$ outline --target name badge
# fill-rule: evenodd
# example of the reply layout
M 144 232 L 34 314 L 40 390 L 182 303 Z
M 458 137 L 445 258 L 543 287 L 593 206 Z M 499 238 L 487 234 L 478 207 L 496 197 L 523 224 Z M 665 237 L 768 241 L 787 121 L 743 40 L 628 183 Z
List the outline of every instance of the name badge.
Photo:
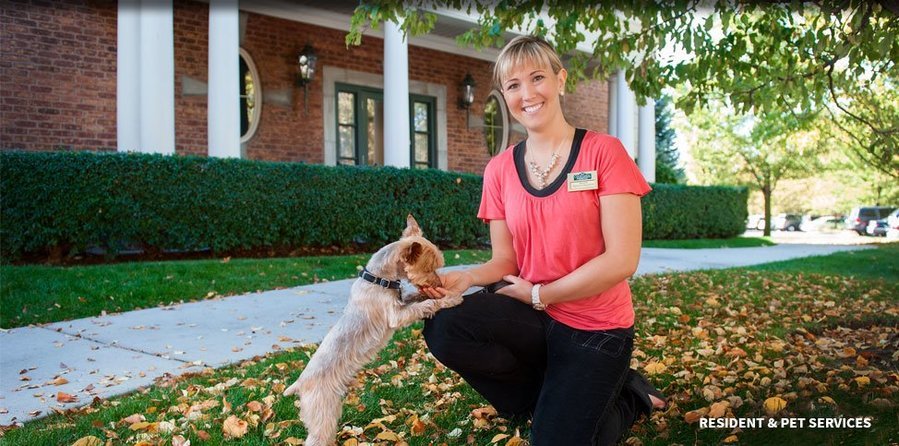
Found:
M 586 171 L 584 172 L 575 172 L 567 174 L 567 181 L 568 191 L 572 192 L 598 189 L 598 179 L 596 171 Z

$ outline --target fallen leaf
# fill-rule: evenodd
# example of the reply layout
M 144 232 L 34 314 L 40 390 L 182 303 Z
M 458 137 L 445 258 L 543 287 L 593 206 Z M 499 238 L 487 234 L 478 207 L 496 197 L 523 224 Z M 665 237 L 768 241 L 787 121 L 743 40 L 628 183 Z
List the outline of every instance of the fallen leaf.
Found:
M 508 440 L 505 446 L 524 446 L 525 442 L 524 441 L 520 436 L 517 435 Z
M 652 362 L 644 366 L 644 370 L 645 370 L 647 374 L 652 375 L 658 374 L 664 372 L 667 367 L 664 363 L 656 362 Z
M 497 415 L 497 411 L 491 406 L 484 407 L 478 408 L 471 411 L 471 415 L 476 419 L 489 418 L 495 417 Z
M 284 440 L 284 444 L 285 443 L 292 446 L 296 446 L 305 445 L 305 440 L 294 437 L 289 437 Z
M 870 384 L 870 378 L 866 376 L 862 376 L 854 378 L 854 380 L 858 386 L 859 387 L 864 387 Z
M 247 403 L 247 409 L 252 412 L 259 412 L 262 410 L 263 406 L 260 402 L 256 401 L 251 401 Z
M 400 440 L 397 434 L 390 430 L 386 430 L 379 433 L 374 439 L 379 440 L 391 441 L 396 442 Z
M 508 434 L 497 434 L 491 439 L 490 443 L 496 443 L 502 440 L 510 437 L 510 435 Z
M 724 402 L 719 402 L 712 404 L 707 417 L 715 418 L 719 418 L 723 417 L 726 413 L 727 408 L 730 407 L 730 403 L 723 401 Z
M 689 424 L 694 423 L 705 416 L 709 413 L 709 408 L 705 407 L 699 409 L 687 412 L 684 416 L 684 420 Z
M 223 432 L 227 438 L 241 438 L 248 432 L 248 423 L 245 421 L 238 418 L 234 415 L 230 415 L 223 423 Z
M 94 436 L 86 436 L 82 437 L 73 443 L 72 446 L 102 446 L 103 444 L 102 440 Z
M 191 446 L 191 444 L 190 440 L 180 435 L 174 435 L 172 438 L 172 446 Z
M 738 438 L 736 435 L 730 435 L 723 440 L 724 443 L 734 443 L 740 440 Z
M 62 377 L 58 377 L 52 381 L 51 382 L 54 386 L 58 386 L 63 385 L 69 383 L 69 382 L 66 378 Z
M 771 397 L 766 399 L 764 403 L 764 408 L 766 412 L 769 416 L 773 415 L 779 412 L 785 408 L 787 404 L 785 400 L 779 397 Z
M 145 417 L 141 414 L 133 414 L 129 416 L 121 420 L 121 421 L 130 425 L 138 422 L 145 421 Z
M 61 403 L 72 403 L 77 402 L 78 399 L 77 396 L 65 393 L 66 392 L 58 392 L 56 398 L 57 401 Z

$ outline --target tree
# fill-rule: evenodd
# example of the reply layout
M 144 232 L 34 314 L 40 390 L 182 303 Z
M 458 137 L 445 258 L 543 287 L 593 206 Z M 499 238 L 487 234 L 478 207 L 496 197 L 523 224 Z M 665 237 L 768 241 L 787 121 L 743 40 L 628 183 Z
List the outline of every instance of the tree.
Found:
M 764 235 L 770 236 L 772 199 L 779 181 L 806 177 L 820 168 L 819 159 L 828 146 L 820 144 L 821 138 L 812 124 L 816 116 L 797 115 L 790 112 L 737 115 L 724 103 L 711 103 L 708 110 L 697 111 L 690 116 L 690 122 L 698 131 L 697 138 L 691 146 L 691 154 L 700 169 L 699 177 L 702 182 L 721 184 L 741 184 L 760 190 L 763 194 L 765 222 Z
M 715 1 L 691 0 L 635 0 L 615 2 L 616 7 L 566 0 L 374 0 L 357 7 L 346 43 L 359 44 L 363 29 L 386 20 L 396 21 L 414 35 L 430 31 L 436 22 L 436 16 L 427 9 L 441 7 L 478 13 L 478 25 L 456 38 L 462 44 L 477 48 L 502 46 L 504 31 L 517 31 L 542 35 L 553 43 L 559 52 L 570 56 L 567 64 L 573 83 L 588 78 L 607 79 L 615 70 L 624 69 L 629 83 L 642 103 L 647 97 L 659 97 L 665 87 L 688 86 L 687 92 L 676 105 L 688 113 L 714 100 L 725 99 L 742 113 L 788 112 L 809 113 L 871 89 L 870 84 L 887 75 L 895 79 L 899 55 L 899 5 L 892 1 L 840 0 L 799 1 L 771 3 L 748 0 Z M 865 131 L 876 134 L 880 142 L 861 146 L 876 151 L 862 159 L 899 178 L 899 170 L 892 169 L 899 140 L 899 129 L 893 121 L 881 122 L 855 109 L 859 101 L 837 104 L 845 118 L 865 126 Z M 579 44 L 586 44 L 592 51 L 574 51 Z M 679 51 L 685 56 L 678 58 L 665 56 Z M 895 115 L 896 103 L 889 103 Z
M 678 165 L 679 161 L 679 154 L 676 145 L 676 133 L 672 125 L 672 101 L 670 96 L 664 94 L 659 100 L 655 101 L 656 161 L 656 183 L 663 183 L 677 184 L 684 183 L 686 179 L 684 169 Z

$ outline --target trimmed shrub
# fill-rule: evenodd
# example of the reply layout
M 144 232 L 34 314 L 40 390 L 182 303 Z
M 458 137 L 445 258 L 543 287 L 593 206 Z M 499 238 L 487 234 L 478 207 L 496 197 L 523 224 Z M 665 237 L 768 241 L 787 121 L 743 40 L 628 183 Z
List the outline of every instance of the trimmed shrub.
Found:
M 747 215 L 748 190 L 744 187 L 718 186 L 692 186 L 665 184 L 652 184 L 653 191 L 642 199 L 643 221 L 643 239 L 684 239 L 707 238 L 726 238 L 736 236 L 744 232 Z
M 14 261 L 26 255 L 81 252 L 90 247 L 101 247 L 112 255 L 125 248 L 136 247 L 148 252 L 209 249 L 218 254 L 234 250 L 352 247 L 371 250 L 396 239 L 405 224 L 405 215 L 412 213 L 432 240 L 444 247 L 479 247 L 488 239 L 488 227 L 476 218 L 482 186 L 481 176 L 433 170 L 330 166 L 185 156 L 80 152 L 32 152 L 0 151 L 0 251 L 5 261 Z M 645 238 L 727 237 L 741 233 L 746 215 L 746 190 L 737 188 L 658 185 L 643 201 Z

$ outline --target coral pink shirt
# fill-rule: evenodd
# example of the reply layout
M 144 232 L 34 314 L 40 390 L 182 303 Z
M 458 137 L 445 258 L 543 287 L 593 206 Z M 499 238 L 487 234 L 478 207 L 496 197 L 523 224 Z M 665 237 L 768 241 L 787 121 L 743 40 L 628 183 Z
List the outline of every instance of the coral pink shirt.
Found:
M 612 194 L 630 193 L 642 197 L 651 189 L 619 140 L 611 136 L 577 128 L 568 161 L 557 179 L 543 189 L 535 189 L 528 183 L 523 143 L 494 157 L 485 168 L 483 192 L 478 217 L 484 220 L 505 220 L 510 230 L 519 269 L 519 276 L 533 283 L 548 283 L 563 277 L 605 251 L 599 197 Z M 577 329 L 600 330 L 631 327 L 635 321 L 630 289 L 627 281 L 622 281 L 599 294 L 572 301 L 549 305 L 545 311 L 556 320 Z M 598 189 L 568 192 L 567 173 L 597 171 Z

